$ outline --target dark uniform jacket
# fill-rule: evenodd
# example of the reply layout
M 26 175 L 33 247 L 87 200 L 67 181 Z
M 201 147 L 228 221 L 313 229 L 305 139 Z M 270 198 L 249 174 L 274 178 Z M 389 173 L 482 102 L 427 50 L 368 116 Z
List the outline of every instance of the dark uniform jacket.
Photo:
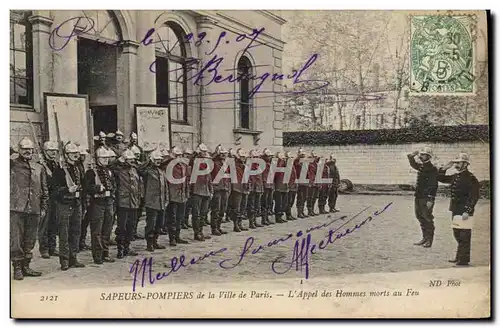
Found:
M 425 198 L 434 199 L 436 195 L 438 184 L 437 176 L 438 174 L 438 169 L 429 161 L 421 164 L 416 162 L 414 156 L 408 155 L 409 162 L 411 167 L 418 171 L 417 176 L 417 180 L 414 194 L 416 198 Z
M 170 202 L 183 203 L 188 200 L 189 192 L 188 167 L 185 163 L 177 162 L 172 169 L 172 177 L 175 179 L 180 179 L 185 178 L 183 182 L 178 183 L 173 181 L 168 181 L 169 193 L 170 198 Z M 169 163 L 172 161 L 170 160 L 167 162 Z
M 217 183 L 213 183 L 213 187 L 215 191 L 230 191 L 231 189 L 231 182 L 230 178 L 223 178 Z M 219 172 L 223 166 L 224 162 L 223 158 L 217 157 L 213 158 L 214 166 L 214 167 L 211 173 L 212 181 L 214 181 L 219 173 Z M 227 167 L 225 173 L 229 173 L 229 167 Z
M 331 187 L 336 188 L 338 188 L 340 184 L 340 178 L 339 171 L 335 163 L 331 162 L 329 162 L 325 165 L 327 165 L 330 171 L 330 177 L 332 178 L 332 182 Z
M 169 193 L 166 175 L 164 170 L 151 164 L 149 164 L 145 167 L 138 169 L 139 174 L 143 177 L 145 188 L 145 207 L 150 208 L 156 210 L 164 210 L 168 204 L 169 198 Z
M 96 165 L 94 169 L 90 169 L 86 171 L 84 179 L 84 188 L 87 194 L 92 199 L 115 198 L 116 194 L 116 185 L 113 173 L 109 168 Z M 99 187 L 96 183 L 96 173 L 99 177 L 100 181 L 103 191 L 100 191 Z
M 191 191 L 193 195 L 196 195 L 209 197 L 213 195 L 213 191 L 212 178 L 210 173 L 207 174 L 199 176 L 197 176 L 195 181 L 191 184 Z M 207 168 L 207 164 L 202 162 L 199 162 L 199 170 L 206 170 Z
M 135 166 L 128 165 L 126 164 L 118 163 L 112 166 L 112 168 L 116 181 L 117 195 L 118 199 L 116 200 L 117 206 L 121 208 L 132 209 L 138 209 L 140 204 L 142 184 L 141 178 Z
M 53 174 L 49 176 L 50 175 L 46 174 L 48 191 L 49 191 L 49 197 L 50 197 L 49 201 L 52 200 L 53 200 L 54 191 L 53 180 L 53 175 L 55 170 L 58 165 L 58 164 L 55 160 L 51 160 L 46 158 L 44 160 L 47 167 L 50 171 Z
M 296 170 L 295 161 L 294 162 L 294 166 L 293 164 L 292 169 L 289 181 L 289 190 L 292 191 L 297 191 L 298 187 L 297 178 L 298 180 L 298 174 Z
M 241 160 L 237 159 L 235 161 L 236 171 L 236 175 L 237 181 L 233 183 L 232 184 L 232 190 L 243 194 L 249 194 L 250 190 L 250 187 L 249 183 L 245 183 L 243 182 L 245 167 L 245 163 L 241 162 Z
M 266 167 L 262 174 L 262 177 L 265 189 L 274 189 L 274 181 L 273 183 L 272 179 L 270 183 L 268 183 L 268 175 L 269 177 L 271 163 L 270 160 L 268 160 L 264 159 L 266 163 Z
M 62 168 L 58 166 L 55 170 L 53 174 L 53 180 L 55 196 L 58 202 L 67 204 L 71 203 L 75 201 L 82 201 L 85 197 L 85 192 L 83 184 L 83 180 L 84 174 L 80 169 L 78 164 L 73 165 L 67 164 L 67 170 L 71 177 L 74 183 L 79 187 L 76 192 L 72 193 L 69 192 L 68 187 L 66 183 L 66 177 L 65 172 Z
M 319 187 L 319 186 L 315 181 L 318 168 L 318 163 L 319 159 L 317 158 L 310 162 L 309 164 L 307 174 L 307 178 L 309 181 L 309 186 L 312 187 Z
M 327 164 L 325 163 L 323 166 L 323 168 L 321 176 L 323 180 L 330 179 L 332 179 L 331 171 Z M 331 185 L 331 183 L 320 183 L 319 186 L 320 189 L 328 189 Z M 319 168 L 319 165 L 318 166 Z
M 262 193 L 264 192 L 264 182 L 262 173 L 258 173 L 260 174 L 252 175 L 249 177 L 249 181 L 251 186 L 251 192 Z M 252 163 L 252 167 L 251 168 L 252 170 L 256 170 L 260 167 L 258 163 Z
M 300 177 L 300 175 L 302 170 L 302 166 L 305 165 L 311 164 L 312 163 L 304 162 L 300 163 L 301 159 L 302 158 L 298 157 L 294 160 L 294 165 L 297 177 L 297 181 Z M 308 185 L 308 183 L 298 183 L 298 185 Z M 307 177 L 308 175 L 308 171 L 306 176 Z M 309 166 L 308 169 L 309 171 Z
M 285 172 L 275 172 L 274 183 L 275 181 L 275 190 L 279 192 L 289 192 L 288 181 L 285 180 Z M 286 167 L 286 159 L 278 159 L 277 166 L 277 167 L 282 168 Z
M 32 214 L 39 214 L 43 211 L 47 211 L 48 200 L 49 196 L 45 169 L 39 164 L 35 162 L 27 162 L 20 157 L 10 161 L 10 211 L 22 212 Z
M 469 171 L 467 169 L 461 172 L 451 175 L 445 175 L 446 171 L 440 168 L 438 176 L 438 180 L 441 182 L 451 184 L 451 197 L 449 209 L 453 215 L 461 215 L 464 213 L 468 213 L 471 217 L 474 213 L 474 209 L 479 197 L 479 183 L 475 176 Z

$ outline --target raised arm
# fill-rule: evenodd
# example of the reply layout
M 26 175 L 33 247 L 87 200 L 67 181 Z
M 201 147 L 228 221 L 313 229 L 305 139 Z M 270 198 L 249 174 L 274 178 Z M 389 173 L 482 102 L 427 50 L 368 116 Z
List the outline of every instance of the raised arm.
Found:
M 422 168 L 422 164 L 417 163 L 415 159 L 415 157 L 418 153 L 418 151 L 414 151 L 414 152 L 407 155 L 409 162 L 411 167 L 416 170 L 420 170 Z
M 446 175 L 446 171 L 453 166 L 453 162 L 449 162 L 449 163 L 439 169 L 438 172 L 437 178 L 439 182 L 450 184 L 453 180 L 453 175 L 449 176 Z

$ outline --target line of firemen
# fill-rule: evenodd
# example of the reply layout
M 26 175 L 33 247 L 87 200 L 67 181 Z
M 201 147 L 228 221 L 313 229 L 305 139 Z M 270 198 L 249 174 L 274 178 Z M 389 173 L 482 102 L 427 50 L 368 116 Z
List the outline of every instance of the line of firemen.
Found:
M 273 183 L 268 183 L 272 158 L 277 157 L 277 167 L 285 167 L 289 159 L 295 156 L 290 152 L 273 153 L 268 149 L 247 151 L 241 148 L 227 150 L 219 144 L 212 154 L 203 142 L 193 151 L 175 146 L 169 150 L 141 149 L 137 144 L 137 134 L 131 133 L 129 141 L 123 141 L 123 133 L 117 131 L 114 135 L 115 144 L 111 144 L 103 132 L 96 139 L 96 150 L 89 164 L 86 160 L 87 151 L 70 142 L 66 143 L 60 155 L 58 142 L 46 141 L 39 161 L 34 160 L 35 145 L 28 137 L 20 141 L 17 152 L 11 156 L 11 199 L 10 212 L 11 256 L 14 272 L 14 279 L 19 280 L 26 276 L 40 276 L 41 272 L 32 270 L 29 266 L 38 233 L 40 252 L 43 258 L 58 257 L 63 271 L 73 267 L 85 267 L 77 259 L 78 252 L 89 249 L 85 242 L 89 225 L 91 236 L 91 250 L 94 263 L 114 262 L 108 247 L 115 242 L 117 246 L 117 258 L 138 255 L 129 246 L 137 237 L 137 222 L 145 209 L 146 216 L 145 237 L 147 251 L 166 248 L 158 242 L 161 235 L 168 235 L 170 247 L 189 242 L 181 237 L 181 229 L 193 228 L 195 241 L 203 241 L 212 238 L 203 232 L 203 227 L 209 225 L 213 237 L 228 233 L 222 230 L 222 223 L 232 221 L 234 233 L 296 219 L 291 210 L 296 201 L 298 219 L 327 213 L 326 204 L 331 212 L 337 212 L 336 204 L 340 179 L 333 155 L 325 159 L 321 178 L 332 178 L 330 183 L 319 184 L 315 182 L 320 157 L 312 151 L 308 157 L 301 148 L 297 153 L 289 180 L 285 181 L 285 172 L 275 172 Z M 266 166 L 263 172 L 249 177 L 248 182 L 243 179 L 247 157 L 264 159 Z M 226 177 L 217 181 L 216 177 L 227 158 L 234 158 L 237 180 L 233 181 Z M 210 174 L 200 175 L 190 182 L 195 162 L 201 171 L 207 169 L 206 162 L 195 161 L 196 158 L 212 159 L 213 167 Z M 301 160 L 307 156 L 311 161 L 303 173 Z M 179 161 L 174 165 L 167 164 L 180 157 L 188 158 L 185 162 Z M 116 222 L 115 240 L 111 240 L 112 228 Z M 307 183 L 297 179 L 301 174 L 306 174 Z M 248 229 L 242 224 L 247 218 L 249 222 Z M 56 250 L 56 238 L 59 238 L 59 251 Z M 318 202 L 319 213 L 314 212 Z M 276 222 L 270 220 L 273 214 Z

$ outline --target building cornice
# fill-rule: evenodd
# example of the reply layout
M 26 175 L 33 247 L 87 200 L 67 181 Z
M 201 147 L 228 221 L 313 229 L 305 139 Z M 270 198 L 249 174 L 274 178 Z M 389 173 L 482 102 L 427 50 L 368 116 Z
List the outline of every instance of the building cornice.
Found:
M 275 22 L 281 25 L 287 23 L 287 20 L 273 13 L 269 10 L 257 10 L 255 11 L 269 18 Z

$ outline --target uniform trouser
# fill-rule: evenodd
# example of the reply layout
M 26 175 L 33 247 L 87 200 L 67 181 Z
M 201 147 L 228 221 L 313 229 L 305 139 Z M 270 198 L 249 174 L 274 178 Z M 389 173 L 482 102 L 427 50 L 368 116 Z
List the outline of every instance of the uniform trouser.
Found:
M 83 216 L 81 226 L 80 245 L 84 245 L 86 240 L 88 229 L 91 219 L 91 212 L 89 208 L 84 212 Z
M 453 228 L 454 237 L 458 244 L 456 256 L 457 263 L 467 264 L 470 262 L 471 240 L 471 235 L 472 229 L 459 229 Z
M 187 224 L 189 221 L 189 215 L 192 214 L 192 204 L 191 200 L 193 196 L 192 194 L 191 196 L 186 203 L 185 208 L 184 218 L 184 222 Z
M 229 211 L 228 211 L 230 219 L 234 222 L 238 222 L 239 219 L 242 218 L 242 209 L 246 206 L 248 198 L 248 195 L 246 194 L 235 191 L 232 191 L 229 198 Z
M 262 199 L 261 202 L 262 204 L 261 213 L 267 215 L 269 211 L 272 207 L 273 199 L 273 194 L 274 192 L 272 188 L 266 188 L 265 187 L 264 192 L 261 198 Z
M 210 196 L 204 196 L 198 195 L 194 194 L 191 199 L 192 213 L 192 224 L 193 230 L 195 235 L 202 233 L 203 227 L 202 222 L 207 218 L 209 209 L 210 201 Z
M 175 237 L 179 236 L 181 230 L 181 226 L 184 219 L 185 210 L 186 204 L 185 202 L 170 202 L 167 207 L 166 220 L 166 224 L 169 235 L 169 238 Z
M 55 202 L 49 202 L 46 215 L 40 218 L 38 229 L 38 233 L 39 249 L 40 253 L 49 252 L 55 251 L 56 247 L 57 228 L 57 224 L 56 207 Z
M 133 209 L 121 207 L 118 207 L 118 213 L 116 235 L 116 241 L 118 246 L 122 246 L 128 248 L 133 237 L 135 230 L 138 212 L 138 209 Z
M 310 210 L 314 210 L 314 207 L 319 195 L 319 187 L 315 186 L 310 186 L 309 188 L 308 186 L 307 203 L 307 208 Z
M 276 191 L 274 192 L 275 198 L 274 196 L 275 204 L 275 209 L 274 211 L 277 216 L 282 216 L 286 210 L 286 208 L 288 200 L 288 192 Z
M 35 245 L 36 241 L 40 215 L 38 214 L 31 214 L 20 212 L 10 211 L 10 245 L 11 261 L 17 261 L 28 260 L 32 258 L 32 251 Z
M 144 197 L 141 197 L 139 208 L 137 209 L 137 213 L 136 215 L 137 219 L 135 223 L 134 230 L 134 235 L 137 235 L 137 229 L 140 217 L 141 217 L 143 212 L 144 212 L 145 205 L 145 201 Z
M 336 208 L 336 204 L 338 196 L 338 187 L 334 186 L 330 186 L 328 194 L 328 203 L 329 209 L 333 209 Z
M 76 256 L 78 251 L 81 229 L 82 212 L 81 202 L 78 200 L 71 203 L 57 203 L 57 215 L 59 223 L 59 253 L 60 261 L 76 260 Z
M 159 210 L 146 207 L 146 218 L 145 235 L 144 233 L 145 238 L 153 239 L 157 235 L 159 235 L 163 226 L 164 220 L 164 210 Z
M 93 258 L 98 260 L 109 255 L 109 244 L 113 225 L 115 205 L 112 198 L 105 198 L 101 199 L 92 199 L 88 210 L 91 214 L 90 231 L 91 229 L 91 245 Z
M 415 213 L 416 217 L 420 224 L 421 229 L 423 238 L 428 240 L 432 240 L 434 235 L 434 231 L 435 229 L 433 219 L 434 221 L 433 210 L 433 206 L 429 209 L 427 205 L 428 198 L 415 198 Z
M 308 186 L 306 185 L 300 185 L 298 186 L 297 195 L 297 209 L 299 213 L 302 212 L 303 212 L 307 199 L 308 193 Z
M 290 190 L 287 195 L 286 212 L 287 217 L 291 216 L 291 210 L 295 202 L 295 200 L 297 192 L 296 190 Z
M 326 205 L 330 189 L 329 186 L 322 186 L 319 188 L 318 203 L 319 207 L 322 208 L 320 207 L 324 208 Z
M 263 195 L 263 193 L 262 192 L 258 192 L 252 191 L 248 196 L 247 207 L 247 211 L 249 218 L 255 218 L 260 216 L 261 214 L 261 199 Z
M 229 191 L 225 190 L 215 190 L 214 193 L 210 206 L 211 206 L 211 220 L 216 220 L 217 224 L 219 224 L 223 217 L 228 207 Z

